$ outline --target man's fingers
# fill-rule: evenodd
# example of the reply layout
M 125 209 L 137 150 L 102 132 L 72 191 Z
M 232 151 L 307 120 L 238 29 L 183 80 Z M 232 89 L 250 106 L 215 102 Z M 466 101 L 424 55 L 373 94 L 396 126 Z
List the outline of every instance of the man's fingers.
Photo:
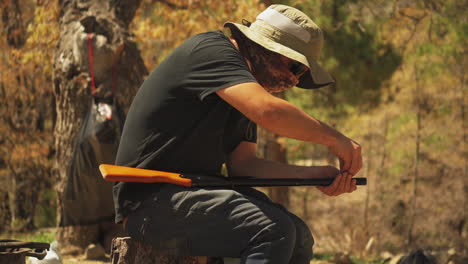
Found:
M 344 193 L 351 193 L 357 190 L 357 183 L 355 179 L 353 179 L 351 174 L 347 172 L 343 172 L 345 173 L 340 173 L 334 180 L 332 184 L 328 186 L 318 186 L 317 188 L 325 194 L 329 196 L 336 196 L 340 195 Z
M 356 180 L 351 177 L 350 180 L 349 184 L 349 188 L 348 188 L 347 192 L 350 193 L 354 192 L 357 188 L 356 184 Z
M 340 195 L 344 193 L 351 193 L 357 190 L 357 184 L 356 180 L 352 178 L 354 176 L 348 172 L 343 172 L 345 173 L 340 173 L 334 180 L 331 185 L 327 186 L 318 186 L 317 188 L 325 194 L 331 196 L 336 196 Z
M 345 161 L 341 158 L 339 158 L 339 163 L 340 171 L 344 171 L 344 168 L 343 168 L 345 164 Z
M 350 171 L 350 168 L 351 170 L 353 160 L 353 156 L 349 156 L 351 157 L 347 157 L 347 159 L 343 159 L 343 166 L 339 169 L 341 169 L 341 172 Z
M 351 173 L 347 173 L 346 176 L 346 187 L 344 191 L 347 192 L 351 192 L 351 191 L 352 185 L 351 187 L 352 179 L 352 175 Z
M 320 190 L 326 194 L 330 196 L 334 196 L 337 194 L 335 194 L 338 188 L 339 187 L 341 174 L 338 174 L 338 175 L 330 185 L 328 186 L 319 187 L 319 191 Z
M 352 191 L 351 192 L 355 191 L 356 189 L 357 191 L 357 181 L 354 179 L 353 178 L 351 185 L 352 183 Z
M 339 183 L 338 187 L 335 192 L 335 195 L 337 195 L 341 194 L 346 191 L 346 183 L 347 173 L 342 173 L 338 176 L 340 176 Z
M 345 175 L 342 173 L 340 173 L 337 177 L 334 182 L 336 182 L 335 186 L 336 186 L 333 191 L 332 195 L 336 196 L 342 193 L 343 191 L 345 179 Z

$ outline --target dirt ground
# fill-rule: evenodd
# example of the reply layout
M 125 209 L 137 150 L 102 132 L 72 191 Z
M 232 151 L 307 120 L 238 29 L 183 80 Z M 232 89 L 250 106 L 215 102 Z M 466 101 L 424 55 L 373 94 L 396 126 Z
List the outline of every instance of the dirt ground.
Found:
M 85 260 L 84 258 L 76 257 L 69 257 L 65 256 L 62 263 L 65 264 L 73 264 L 77 263 L 84 264 L 96 264 L 111 263 L 110 260 L 111 259 L 105 260 L 100 260 L 102 261 L 96 260 Z
M 69 257 L 65 256 L 63 260 L 63 264 L 73 264 L 77 263 L 84 264 L 98 264 L 111 263 L 110 260 L 111 259 L 98 261 L 99 260 L 85 260 L 81 257 Z M 310 264 L 332 264 L 334 263 L 322 260 L 317 260 L 315 261 L 311 261 Z M 226 259 L 224 264 L 239 264 L 239 260 L 237 259 Z

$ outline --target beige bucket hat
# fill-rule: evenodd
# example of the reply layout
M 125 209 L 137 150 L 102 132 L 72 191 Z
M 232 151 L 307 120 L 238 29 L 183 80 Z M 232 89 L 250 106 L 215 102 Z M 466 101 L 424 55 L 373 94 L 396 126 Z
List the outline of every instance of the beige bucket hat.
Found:
M 317 61 L 323 45 L 323 34 L 321 29 L 304 13 L 292 7 L 283 5 L 271 5 L 256 17 L 256 21 L 245 25 L 232 22 L 226 22 L 223 27 L 237 27 L 246 37 L 269 50 L 275 52 L 306 65 L 311 70 L 302 75 L 297 86 L 301 88 L 308 89 L 320 88 L 335 82 L 330 74 L 319 65 Z

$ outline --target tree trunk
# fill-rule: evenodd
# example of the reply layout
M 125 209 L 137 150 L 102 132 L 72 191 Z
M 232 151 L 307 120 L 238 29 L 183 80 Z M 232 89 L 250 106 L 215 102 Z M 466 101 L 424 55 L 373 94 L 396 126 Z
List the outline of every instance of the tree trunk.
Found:
M 417 117 L 416 140 L 415 161 L 414 174 L 412 178 L 412 184 L 411 209 L 411 213 L 409 223 L 408 231 L 406 241 L 406 245 L 409 246 L 413 243 L 414 237 L 413 229 L 415 223 L 417 203 L 417 192 L 419 173 L 419 166 L 421 153 L 420 150 L 421 137 L 422 123 L 422 98 L 421 93 L 422 93 L 419 81 L 419 75 L 417 67 L 415 67 L 415 74 L 414 72 L 416 86 L 415 93 L 417 108 Z
M 25 44 L 26 40 L 26 28 L 23 22 L 22 15 L 20 7 L 18 0 L 14 0 L 10 1 L 4 1 L 0 2 L 0 6 L 3 10 L 2 11 L 2 18 L 3 26 L 6 30 L 6 37 L 8 45 L 15 48 L 20 48 Z
M 159 252 L 158 250 L 147 244 L 134 240 L 129 237 L 117 237 L 112 242 L 111 258 L 113 264 L 156 264 L 160 263 L 175 264 L 223 264 L 223 259 L 221 258 L 198 256 L 200 257 L 192 256 L 185 256 L 185 257 L 170 255 Z
M 11 215 L 10 230 L 13 231 L 21 231 L 34 229 L 34 214 L 39 196 L 39 188 L 34 188 L 30 187 L 35 183 L 30 179 L 36 176 L 31 173 L 31 168 L 21 169 L 16 169 L 12 166 L 8 166 L 11 172 L 10 179 L 10 189 L 8 193 L 9 201 L 9 207 Z M 19 167 L 18 163 L 16 167 Z
M 266 131 L 264 133 L 266 140 L 264 148 L 265 150 L 265 159 L 282 162 L 283 163 L 287 163 L 286 150 L 284 145 L 280 141 L 280 137 L 272 132 Z M 279 203 L 286 207 L 290 206 L 289 191 L 289 187 L 269 187 L 269 195 L 272 201 Z M 283 176 L 287 178 L 287 175 Z
M 0 264 L 25 264 L 26 262 L 26 258 L 25 254 L 10 254 L 8 255 L 0 255 Z
M 4 103 L 0 109 L 0 121 L 6 129 L 1 131 L 7 140 L 2 140 L 0 151 L 0 169 L 6 169 L 4 186 L 0 192 L 7 192 L 7 199 L 1 201 L 0 204 L 8 202 L 8 206 L 0 205 L 0 207 L 9 209 L 10 221 L 3 221 L 10 230 L 19 231 L 30 230 L 34 228 L 34 213 L 42 184 L 37 184 L 40 178 L 47 174 L 37 160 L 31 159 L 30 155 L 16 155 L 16 150 L 22 147 L 28 148 L 31 143 L 37 143 L 38 133 L 43 124 L 41 116 L 42 112 L 39 107 L 42 101 L 48 101 L 37 90 L 34 84 L 33 77 L 29 76 L 21 66 L 20 59 L 14 56 L 8 57 L 11 48 L 20 52 L 25 45 L 27 38 L 26 30 L 27 24 L 23 18 L 21 8 L 26 8 L 20 5 L 19 0 L 0 1 L 2 25 L 2 30 L 5 34 L 7 46 L 5 52 L 4 63 L 14 65 L 13 69 L 7 69 L 5 76 L 1 76 L 2 89 L 0 99 Z M 9 73 L 13 75 L 15 80 L 7 79 Z M 17 96 L 22 93 L 26 95 Z M 34 151 L 29 150 L 28 154 Z
M 96 96 L 104 98 L 109 96 L 115 89 L 115 99 L 126 112 L 136 91 L 143 81 L 144 76 L 148 73 L 135 43 L 132 39 L 128 28 L 141 1 L 81 0 L 61 0 L 60 5 L 60 36 L 54 56 L 54 71 L 53 76 L 57 115 L 56 124 L 54 130 L 56 153 L 56 159 L 53 171 L 57 181 L 56 188 L 58 196 L 58 238 L 64 247 L 83 249 L 90 243 L 98 241 L 100 232 L 98 224 L 82 226 L 69 226 L 65 227 L 63 222 L 64 192 L 68 179 L 67 170 L 70 166 L 75 142 L 92 99 L 91 88 L 91 68 L 94 76 L 94 82 L 97 89 Z M 81 202 L 91 204 L 94 201 L 88 201 L 83 196 Z M 90 65 L 90 51 L 94 57 Z M 111 191 L 101 195 L 112 196 Z M 96 174 L 96 181 L 100 180 L 100 176 Z M 88 38 L 91 38 L 91 46 Z
M 366 246 L 367 242 L 371 239 L 370 223 L 369 218 L 369 211 L 371 196 L 371 192 L 369 182 L 373 182 L 369 179 L 366 189 L 365 201 L 363 215 L 363 220 L 364 241 L 361 241 L 362 248 L 360 248 L 361 256 L 362 257 L 366 250 Z M 365 174 L 367 178 L 370 178 L 373 154 L 372 156 L 371 152 L 373 149 L 373 145 L 372 124 L 372 120 L 370 117 L 368 120 L 368 131 L 369 135 L 368 142 L 368 149 L 367 164 Z
M 376 172 L 379 178 L 386 179 L 386 167 L 388 147 L 387 146 L 388 129 L 389 125 L 389 114 L 385 111 L 384 119 L 383 138 L 383 142 L 381 143 L 382 147 L 382 153 L 381 157 L 380 164 Z M 374 192 L 376 197 L 375 200 L 378 201 L 384 201 L 383 194 L 385 191 L 381 183 L 377 179 L 374 183 Z M 381 238 L 380 240 L 381 230 L 377 228 L 376 233 L 376 252 L 381 252 Z M 377 211 L 373 214 L 383 215 L 381 206 Z
M 463 184 L 464 202 L 463 217 L 459 224 L 460 228 L 459 229 L 460 241 L 467 241 L 468 237 L 468 232 L 467 228 L 468 216 L 468 162 L 467 147 L 468 133 L 467 135 L 468 128 L 466 120 L 467 117 L 466 112 L 466 107 L 467 99 L 466 101 L 465 76 L 465 59 L 461 59 L 459 70 L 460 78 L 460 113 L 461 119 L 462 143 L 462 153 L 466 153 L 463 156 L 463 165 L 461 177 L 461 180 Z M 464 255 L 468 255 L 468 247 L 465 242 L 458 246 L 460 247 Z M 460 58 L 465 58 L 465 56 L 460 56 Z
M 259 147 L 261 151 L 264 158 L 268 160 L 279 161 L 277 162 L 287 163 L 287 158 L 285 144 L 284 142 L 281 142 L 281 138 L 277 135 L 272 132 L 262 129 L 259 134 L 260 134 Z M 269 190 L 269 197 L 274 201 L 281 204 L 286 207 L 290 206 L 289 191 L 289 187 L 270 187 Z M 284 92 L 277 94 L 278 97 L 284 99 L 285 97 Z M 287 177 L 286 175 L 283 177 Z

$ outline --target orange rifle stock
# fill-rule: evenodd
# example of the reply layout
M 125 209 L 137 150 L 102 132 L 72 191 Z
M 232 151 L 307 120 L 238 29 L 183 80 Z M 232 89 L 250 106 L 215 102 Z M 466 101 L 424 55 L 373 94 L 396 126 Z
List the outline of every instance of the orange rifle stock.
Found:
M 230 178 L 219 176 L 209 176 L 197 174 L 184 174 L 145 169 L 135 168 L 115 165 L 101 164 L 99 168 L 103 177 L 107 181 L 131 182 L 142 183 L 167 183 L 174 184 L 186 187 L 231 187 L 248 186 L 252 187 L 283 186 L 325 186 L 329 185 L 333 182 L 332 178 L 309 179 L 289 178 L 264 179 L 248 177 L 234 177 Z M 367 185 L 367 178 L 354 178 L 357 185 Z

